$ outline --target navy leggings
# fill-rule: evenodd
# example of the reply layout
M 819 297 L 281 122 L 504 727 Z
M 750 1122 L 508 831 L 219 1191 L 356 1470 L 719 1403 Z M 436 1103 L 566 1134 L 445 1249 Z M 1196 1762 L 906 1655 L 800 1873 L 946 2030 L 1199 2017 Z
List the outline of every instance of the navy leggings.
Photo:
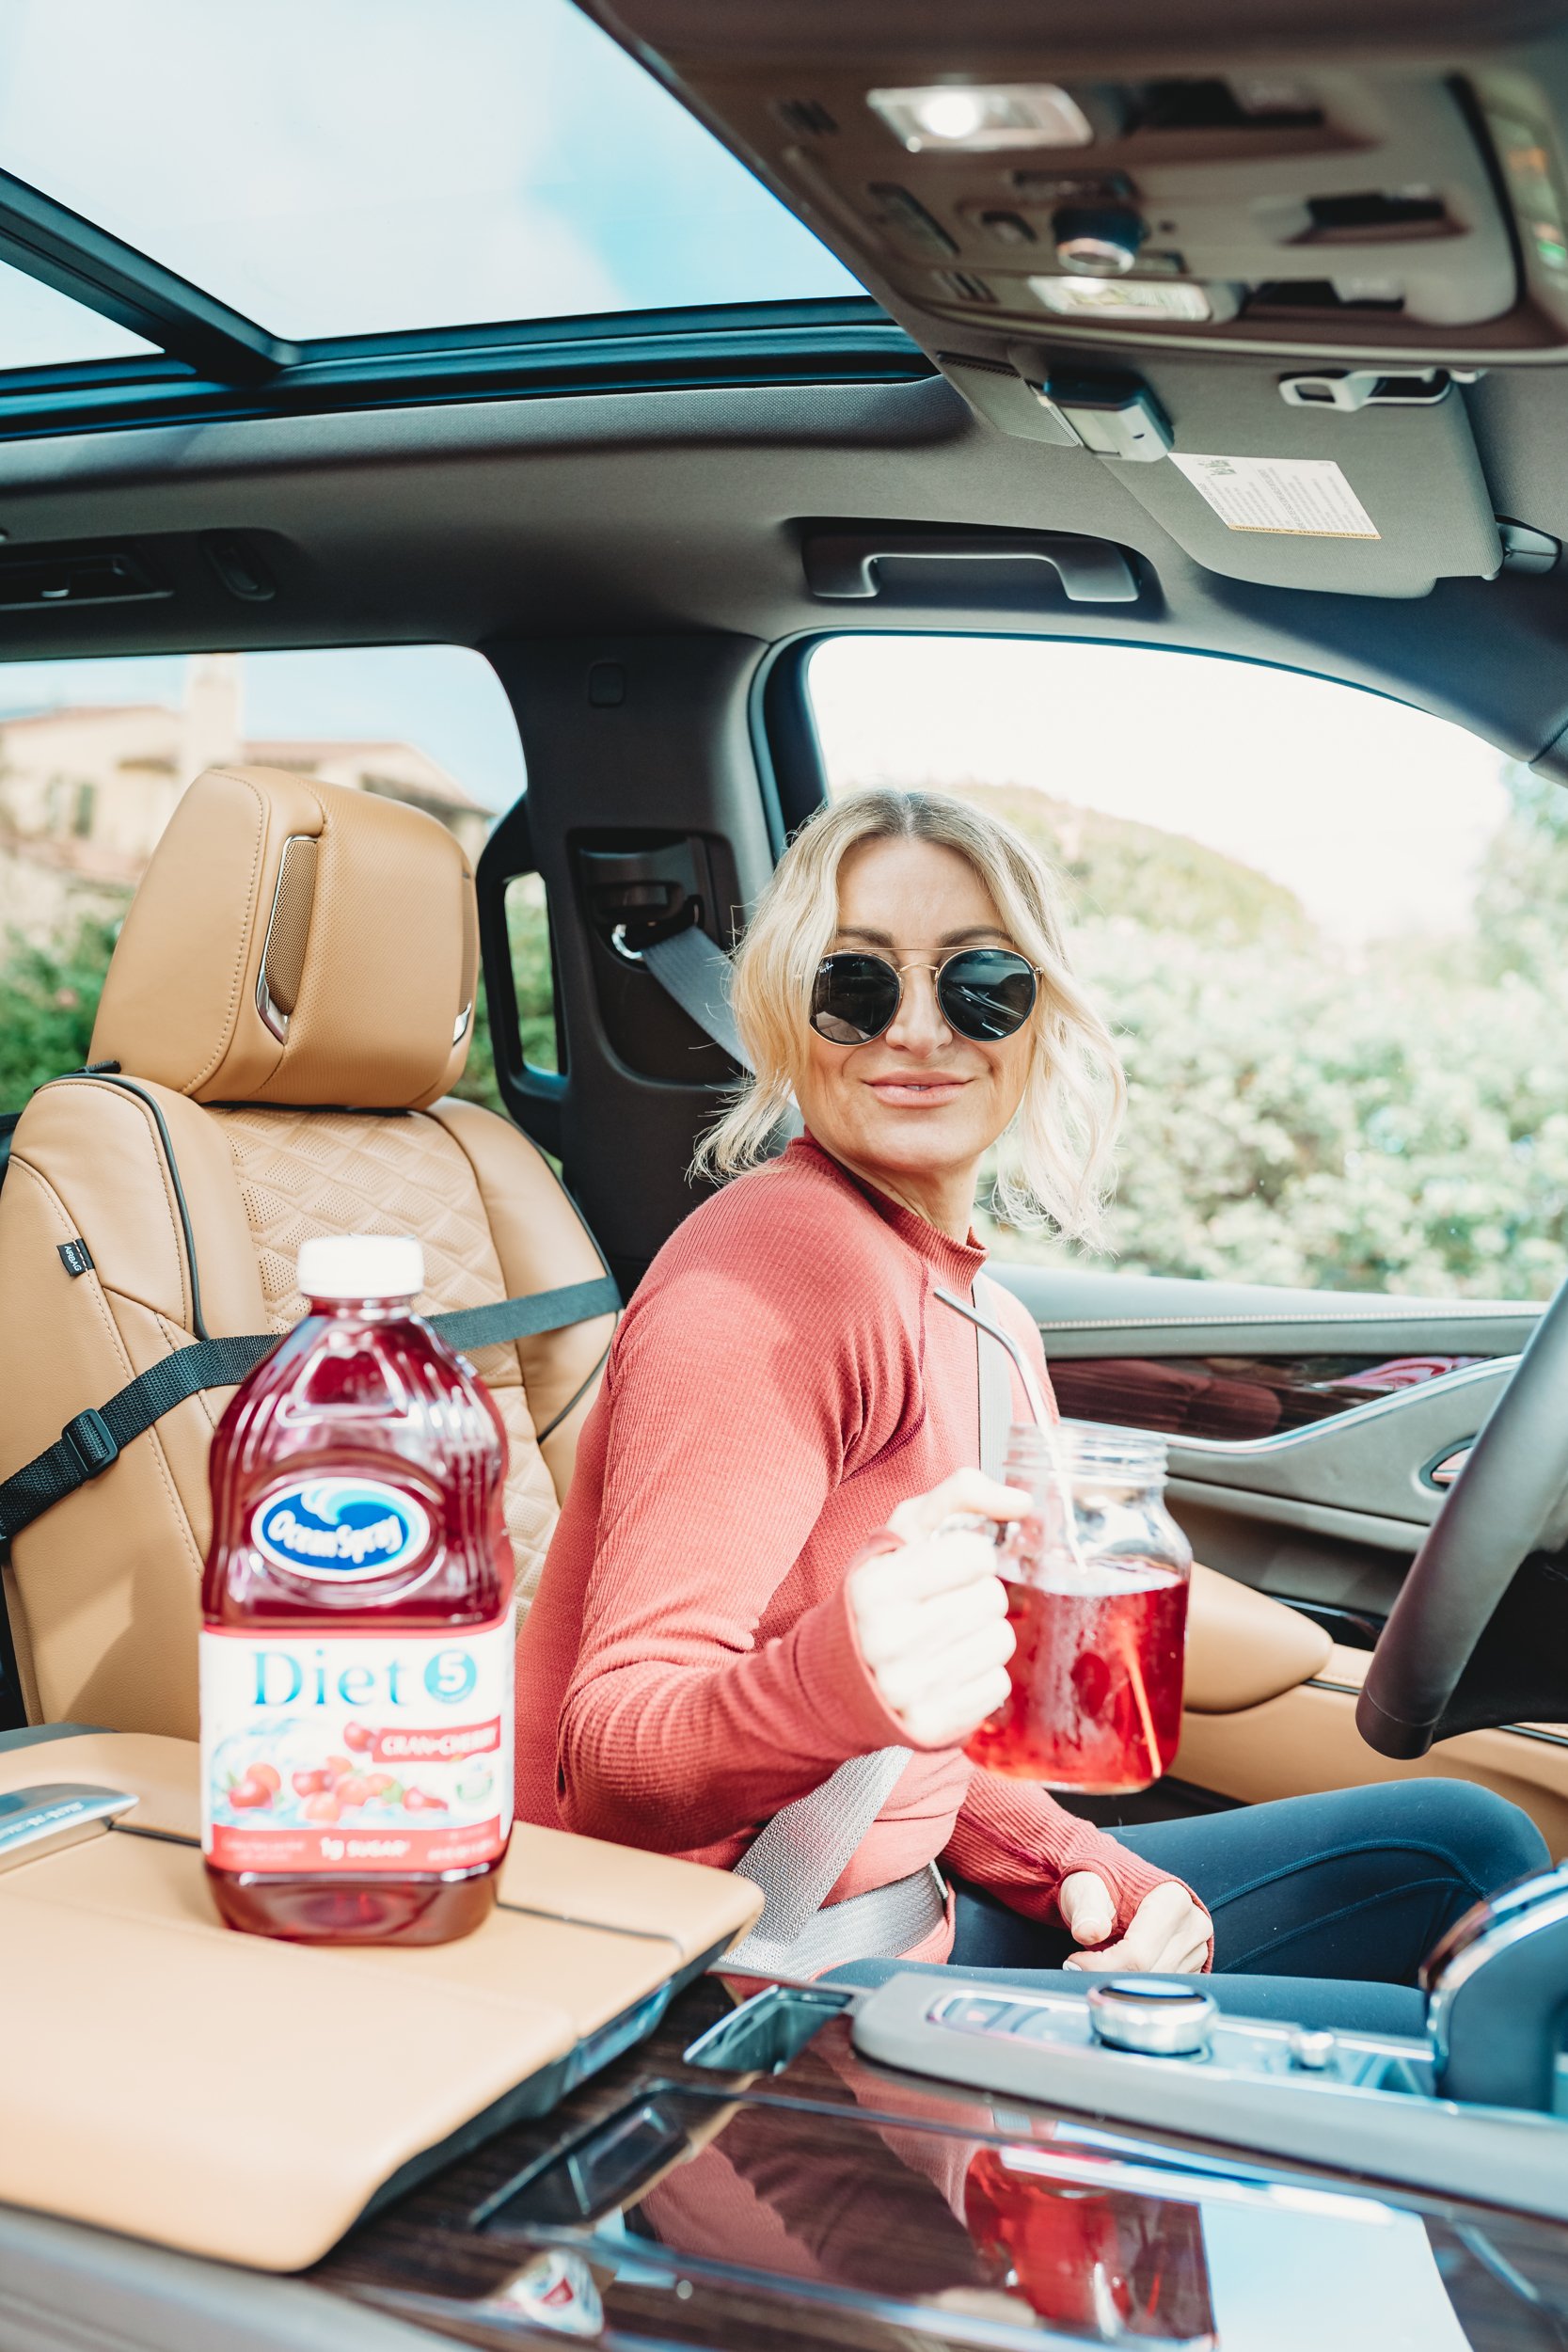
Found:
M 1423 2003 L 1413 1988 L 1421 1962 L 1444 1931 L 1479 1899 L 1549 1863 L 1544 1842 L 1528 1816 L 1501 1797 L 1467 1782 L 1428 1779 L 1357 1788 L 1112 1832 L 1118 1841 L 1191 1886 L 1214 1919 L 1214 1995 L 1226 2009 L 1363 2030 L 1418 2032 Z M 1081 1974 L 1057 1972 L 1073 1945 L 1062 1930 L 1026 1919 L 983 1889 L 958 1883 L 953 1967 L 1050 1986 L 1084 1987 Z M 868 1960 L 833 1972 L 835 1981 L 879 1982 L 904 1963 Z

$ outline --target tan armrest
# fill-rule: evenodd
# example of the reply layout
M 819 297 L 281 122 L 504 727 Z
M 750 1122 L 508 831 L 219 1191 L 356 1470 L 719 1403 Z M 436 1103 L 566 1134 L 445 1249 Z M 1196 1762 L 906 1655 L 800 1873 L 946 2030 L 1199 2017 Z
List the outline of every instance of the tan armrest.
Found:
M 1274 1698 L 1322 1673 L 1334 1646 L 1328 1633 L 1301 1613 L 1236 1581 L 1195 1563 L 1189 1606 L 1184 1707 L 1193 1713 L 1233 1713 Z

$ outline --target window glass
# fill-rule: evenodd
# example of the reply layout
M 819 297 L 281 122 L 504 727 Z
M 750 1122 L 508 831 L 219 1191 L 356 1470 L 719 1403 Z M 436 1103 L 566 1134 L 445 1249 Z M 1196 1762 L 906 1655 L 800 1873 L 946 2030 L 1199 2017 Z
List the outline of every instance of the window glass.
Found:
M 277 0 L 257 9 L 180 0 L 9 0 L 0 15 L 0 165 L 283 338 L 303 339 L 652 308 L 862 294 L 858 282 L 721 144 L 569 0 Z
M 125 328 L 21 271 L 0 262 L 0 371 L 60 367 L 87 361 L 148 355 L 157 347 Z
M 368 649 L 0 664 L 0 1110 L 19 1108 L 34 1087 L 85 1060 L 107 961 L 131 895 L 183 789 L 206 766 L 239 759 L 295 770 L 324 781 L 411 803 L 447 824 L 476 860 L 497 813 L 513 803 L 525 785 L 521 748 L 504 691 L 482 656 L 457 647 Z M 541 908 L 519 966 L 520 1010 L 530 1036 L 554 1032 L 547 930 Z M 461 1092 L 498 1108 L 483 994 Z
M 1460 729 L 1354 689 L 1268 667 L 1137 647 L 1009 640 L 863 637 L 834 640 L 812 659 L 810 687 L 832 790 L 885 783 L 954 791 L 1010 819 L 1044 850 L 1061 876 L 1074 917 L 1073 955 L 1119 1038 L 1131 1092 L 1110 1232 L 1116 1264 L 1131 1272 L 1434 1295 L 1548 1296 L 1568 1263 L 1568 963 L 1560 946 L 1568 911 L 1568 797 Z M 1075 1255 L 1052 1235 L 991 1229 L 1002 1255 L 1068 1262 Z

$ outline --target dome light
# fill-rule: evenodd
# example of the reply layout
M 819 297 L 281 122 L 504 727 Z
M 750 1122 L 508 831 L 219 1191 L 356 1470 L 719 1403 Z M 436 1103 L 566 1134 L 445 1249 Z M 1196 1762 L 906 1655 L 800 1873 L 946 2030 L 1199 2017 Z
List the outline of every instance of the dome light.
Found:
M 883 120 L 908 151 L 990 151 L 1012 149 L 1080 147 L 1092 143 L 1094 129 L 1079 105 L 1064 88 L 1052 84 L 979 86 L 954 84 L 870 90 L 866 104 Z

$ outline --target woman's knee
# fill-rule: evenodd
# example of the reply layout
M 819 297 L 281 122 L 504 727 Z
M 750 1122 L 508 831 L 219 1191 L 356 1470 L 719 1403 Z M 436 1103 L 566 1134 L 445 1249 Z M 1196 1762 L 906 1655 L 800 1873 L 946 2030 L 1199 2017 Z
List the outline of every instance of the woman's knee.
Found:
M 1481 1893 L 1489 1893 L 1532 1872 L 1549 1867 L 1551 1857 L 1541 1833 L 1527 1812 L 1492 1789 L 1466 1780 L 1418 1778 L 1378 1786 L 1384 1834 L 1407 1837 L 1446 1853 L 1459 1873 Z

